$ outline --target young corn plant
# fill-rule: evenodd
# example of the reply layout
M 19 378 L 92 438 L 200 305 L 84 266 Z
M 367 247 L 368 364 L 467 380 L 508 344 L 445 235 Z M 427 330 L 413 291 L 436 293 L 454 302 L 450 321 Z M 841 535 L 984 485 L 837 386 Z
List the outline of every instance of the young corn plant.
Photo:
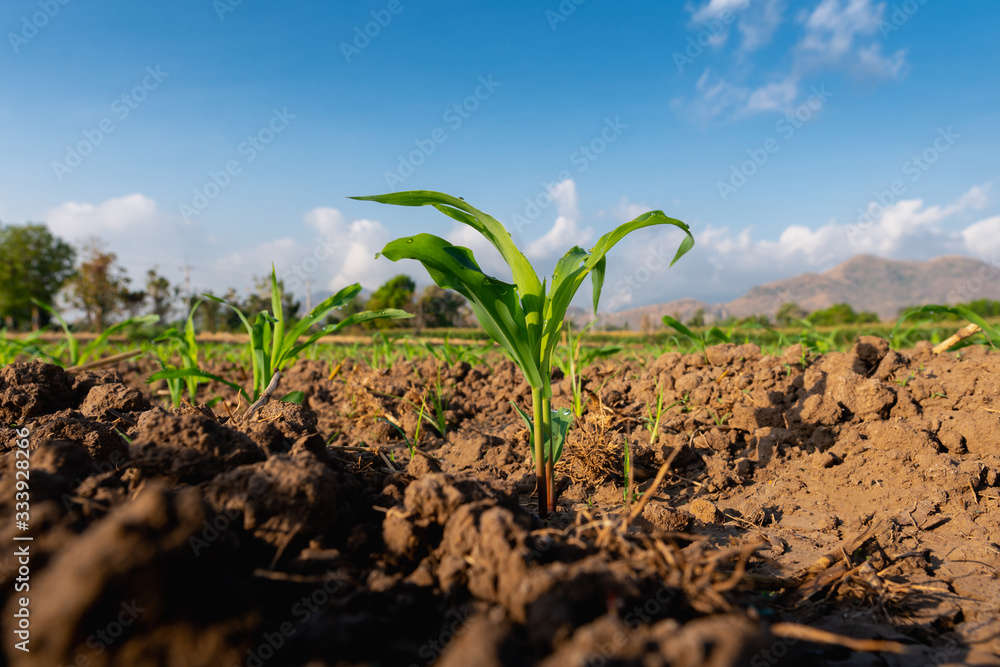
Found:
M 63 329 L 66 340 L 66 349 L 69 357 L 64 365 L 61 360 L 53 359 L 53 363 L 69 367 L 81 365 L 92 359 L 98 358 L 107 345 L 110 336 L 122 330 L 135 325 L 153 324 L 159 321 L 159 315 L 149 315 L 130 318 L 109 327 L 93 340 L 82 347 L 66 321 L 49 305 L 33 299 L 34 304 L 50 313 L 59 323 Z
M 676 319 L 670 316 L 664 316 L 662 319 L 665 325 L 674 329 L 680 334 L 694 344 L 708 363 L 708 359 L 706 349 L 709 344 L 714 343 L 719 344 L 732 343 L 731 337 L 716 326 L 711 327 L 707 332 L 700 334 L 696 334 Z
M 166 371 L 174 368 L 170 362 L 174 351 L 180 357 L 182 369 L 199 369 L 199 351 L 194 322 L 195 313 L 202 302 L 200 299 L 192 306 L 182 332 L 173 326 L 154 339 L 153 343 L 167 348 L 168 352 L 162 355 L 157 348 L 156 357 L 162 369 Z M 174 408 L 180 408 L 182 383 L 187 389 L 189 402 L 195 405 L 198 385 L 204 382 L 204 378 L 193 375 L 182 378 L 172 378 L 166 380 Z M 225 382 L 220 377 L 216 379 Z
M 434 191 L 410 191 L 354 198 L 388 204 L 410 206 L 430 205 L 449 217 L 476 230 L 498 250 L 512 272 L 512 284 L 484 274 L 469 248 L 454 245 L 442 238 L 424 233 L 395 240 L 386 245 L 381 254 L 391 260 L 410 259 L 419 261 L 439 287 L 456 291 L 467 299 L 476 317 L 487 334 L 500 345 L 519 368 L 531 389 L 532 417 L 517 408 L 529 426 L 532 452 L 535 464 L 540 517 L 555 509 L 554 465 L 561 452 L 562 440 L 572 418 L 571 411 L 552 411 L 551 364 L 570 302 L 588 275 L 592 278 L 594 309 L 596 313 L 604 281 L 607 252 L 631 231 L 654 225 L 667 224 L 681 229 L 685 234 L 671 265 L 692 248 L 694 240 L 687 225 L 658 211 L 648 212 L 602 236 L 589 252 L 579 247 L 571 248 L 557 263 L 550 282 L 540 280 L 534 268 L 514 243 L 509 232 L 495 219 L 458 198 Z
M 600 358 L 608 358 L 624 349 L 620 346 L 606 345 L 600 348 L 583 348 L 581 344 L 584 332 L 592 323 L 585 325 L 576 336 L 572 335 L 571 325 L 566 323 L 566 332 L 569 345 L 564 359 L 556 358 L 556 362 L 564 373 L 569 378 L 572 392 L 572 412 L 577 419 L 581 419 L 588 400 L 584 395 L 582 370 Z
M 235 384 L 224 380 L 197 367 L 161 371 L 153 375 L 149 380 L 185 378 L 198 378 L 223 382 L 240 393 L 247 401 L 257 401 L 272 381 L 275 373 L 294 361 L 298 355 L 311 346 L 320 338 L 350 325 L 381 318 L 398 319 L 413 317 L 409 313 L 396 309 L 387 309 L 355 313 L 337 323 L 328 325 L 308 335 L 313 326 L 322 321 L 335 309 L 344 306 L 361 291 L 360 285 L 356 284 L 346 287 L 317 305 L 309 314 L 294 324 L 286 321 L 283 312 L 281 290 L 272 265 L 271 284 L 271 311 L 263 310 L 258 313 L 252 324 L 240 309 L 215 296 L 207 294 L 202 295 L 232 309 L 239 317 L 249 335 L 247 346 L 252 366 L 252 392 L 247 391 Z M 298 340 L 308 334 L 305 341 Z

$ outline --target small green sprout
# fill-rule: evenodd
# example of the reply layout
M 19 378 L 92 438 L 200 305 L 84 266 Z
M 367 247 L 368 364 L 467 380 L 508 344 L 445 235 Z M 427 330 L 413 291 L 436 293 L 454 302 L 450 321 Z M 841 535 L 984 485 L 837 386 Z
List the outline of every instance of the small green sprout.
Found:
M 54 308 L 37 300 L 31 299 L 34 304 L 50 313 L 59 323 L 64 331 L 69 355 L 67 363 L 63 364 L 61 360 L 50 357 L 53 362 L 66 367 L 70 367 L 82 365 L 92 358 L 97 359 L 108 343 L 108 338 L 115 333 L 132 326 L 139 325 L 153 324 L 159 321 L 159 315 L 149 315 L 129 318 L 113 325 L 106 329 L 92 341 L 81 348 L 80 344 L 67 323 Z
M 452 244 L 443 238 L 424 233 L 395 240 L 386 245 L 381 254 L 393 261 L 412 259 L 421 263 L 439 287 L 456 291 L 468 300 L 473 311 L 486 333 L 501 346 L 520 369 L 531 389 L 533 418 L 518 410 L 531 426 L 533 454 L 535 458 L 540 517 L 555 509 L 553 468 L 562 447 L 555 445 L 559 430 L 567 428 L 571 417 L 551 409 L 551 365 L 570 303 L 588 275 L 592 278 L 594 312 L 598 306 L 605 273 L 607 252 L 631 231 L 654 225 L 669 224 L 681 229 L 685 234 L 671 265 L 692 248 L 694 240 L 687 225 L 658 211 L 648 212 L 602 236 L 590 252 L 578 247 L 571 248 L 557 263 L 550 283 L 540 280 L 534 268 L 514 243 L 509 232 L 495 219 L 458 198 L 432 191 L 411 191 L 355 198 L 389 204 L 407 206 L 431 205 L 444 214 L 476 230 L 498 250 L 512 271 L 513 285 L 486 275 L 479 266 L 470 249 Z
M 285 320 L 282 304 L 282 293 L 272 265 L 271 280 L 271 313 L 264 309 L 258 313 L 252 324 L 240 309 L 215 296 L 206 293 L 202 296 L 228 307 L 236 313 L 249 335 L 247 346 L 252 365 L 252 392 L 198 368 L 185 368 L 161 371 L 150 377 L 149 382 L 160 379 L 195 378 L 220 381 L 239 392 L 247 401 L 257 401 L 274 378 L 274 374 L 293 361 L 322 337 L 354 324 L 381 318 L 397 319 L 413 317 L 409 313 L 396 309 L 388 309 L 355 313 L 338 322 L 309 333 L 314 326 L 325 319 L 332 311 L 347 304 L 362 290 L 359 284 L 348 286 L 317 305 L 310 313 L 294 324 Z M 291 395 L 285 397 L 288 401 L 302 400 L 299 396 Z M 304 335 L 307 340 L 299 342 Z
M 581 344 L 584 333 L 593 323 L 592 322 L 582 328 L 575 338 L 572 334 L 571 323 L 566 323 L 566 333 L 569 348 L 564 358 L 556 357 L 555 362 L 569 379 L 572 393 L 572 410 L 576 418 L 582 418 L 583 412 L 589 400 L 583 396 L 583 379 L 582 370 L 598 359 L 609 357 L 621 351 L 623 347 L 615 345 L 606 345 L 600 348 L 584 348 Z
M 711 327 L 708 331 L 699 335 L 692 331 L 678 320 L 670 316 L 664 316 L 662 319 L 665 325 L 674 329 L 690 342 L 695 345 L 705 359 L 706 363 L 710 363 L 707 356 L 706 349 L 709 344 L 723 344 L 732 342 L 730 335 L 724 332 L 716 326 Z

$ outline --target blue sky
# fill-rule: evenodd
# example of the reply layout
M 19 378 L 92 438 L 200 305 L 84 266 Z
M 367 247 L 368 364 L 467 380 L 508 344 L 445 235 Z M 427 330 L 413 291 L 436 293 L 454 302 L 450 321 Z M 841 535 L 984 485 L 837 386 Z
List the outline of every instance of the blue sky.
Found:
M 515 3 L 379 1 L 266 3 L 257 0 L 179 0 L 174 3 L 10 1 L 0 11 L 0 219 L 8 225 L 41 220 L 72 242 L 94 235 L 105 240 L 136 279 L 154 264 L 175 282 L 188 262 L 195 288 L 245 288 L 272 263 L 301 296 L 308 277 L 316 293 L 358 281 L 368 289 L 401 271 L 428 282 L 420 267 L 373 258 L 395 236 L 427 230 L 473 248 L 484 267 L 504 275 L 489 247 L 433 210 L 385 207 L 346 196 L 429 188 L 458 195 L 506 223 L 544 271 L 574 243 L 587 247 L 613 226 L 646 210 L 661 209 L 693 226 L 697 248 L 668 272 L 658 258 L 677 246 L 671 230 L 642 230 L 611 254 L 605 294 L 608 310 L 690 296 L 717 302 L 734 298 L 753 285 L 806 271 L 822 271 L 860 252 L 910 260 L 960 253 L 995 262 L 1000 249 L 1000 206 L 997 202 L 1000 146 L 1000 4 L 986 0 L 946 3 L 939 0 L 700 0 L 688 3 L 533 0 Z

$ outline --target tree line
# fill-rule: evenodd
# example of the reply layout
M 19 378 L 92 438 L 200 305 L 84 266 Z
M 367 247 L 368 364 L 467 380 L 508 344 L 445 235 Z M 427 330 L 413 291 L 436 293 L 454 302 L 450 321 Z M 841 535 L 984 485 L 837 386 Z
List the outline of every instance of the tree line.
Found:
M 185 318 L 194 298 L 159 272 L 159 267 L 150 268 L 141 281 L 135 281 L 119 263 L 118 258 L 100 239 L 91 238 L 77 248 L 51 232 L 44 224 L 4 225 L 0 222 L 0 315 L 3 327 L 10 331 L 38 330 L 49 325 L 50 314 L 36 303 L 54 306 L 60 296 L 65 305 L 83 313 L 83 320 L 76 326 L 99 332 L 116 321 L 145 314 L 156 314 L 164 326 L 176 319 Z M 367 309 L 399 308 L 415 314 L 415 320 L 404 321 L 404 326 L 425 328 L 477 326 L 465 301 L 459 294 L 431 285 L 418 294 L 415 283 L 408 276 L 398 275 L 389 280 L 366 299 L 359 297 L 339 312 L 334 319 Z M 234 287 L 217 296 L 249 314 L 271 309 L 270 276 L 253 277 L 253 285 L 248 294 L 240 294 Z M 205 298 L 196 311 L 196 326 L 203 331 L 243 331 L 238 315 L 218 302 Z M 303 313 L 302 303 L 284 289 L 284 282 L 279 279 L 285 316 L 293 319 Z M 370 323 L 373 327 L 388 327 L 399 321 L 377 320 Z

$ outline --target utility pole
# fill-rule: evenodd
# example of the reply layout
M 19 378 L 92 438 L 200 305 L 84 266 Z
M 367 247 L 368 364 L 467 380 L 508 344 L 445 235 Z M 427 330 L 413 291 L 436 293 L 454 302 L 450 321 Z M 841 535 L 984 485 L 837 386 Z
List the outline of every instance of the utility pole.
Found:
M 186 258 L 184 264 L 181 268 L 184 273 L 184 291 L 185 295 L 186 311 L 190 313 L 191 303 L 191 281 L 190 274 L 193 267 L 188 264 Z

